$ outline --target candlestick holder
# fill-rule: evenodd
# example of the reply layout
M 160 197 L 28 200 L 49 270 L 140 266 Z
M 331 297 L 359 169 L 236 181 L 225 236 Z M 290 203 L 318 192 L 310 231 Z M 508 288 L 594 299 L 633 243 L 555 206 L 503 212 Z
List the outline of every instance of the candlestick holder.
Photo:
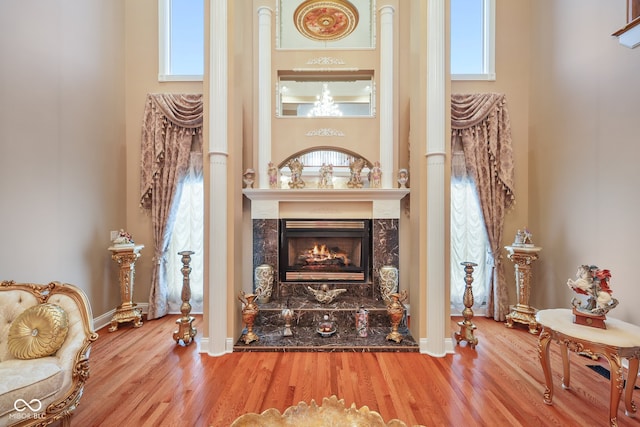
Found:
M 472 275 L 474 268 L 478 264 L 471 262 L 462 262 L 461 265 L 465 266 L 464 270 L 466 274 L 465 279 L 465 289 L 463 297 L 463 301 L 465 308 L 462 312 L 463 318 L 464 320 L 457 323 L 460 327 L 460 332 L 454 334 L 457 345 L 462 341 L 467 341 L 471 348 L 475 348 L 479 340 L 474 335 L 474 331 L 476 327 L 471 320 L 474 315 L 472 308 L 474 301 L 473 293 L 471 285 L 474 279 Z
M 191 293 L 189 276 L 191 271 L 190 265 L 191 257 L 195 252 L 186 250 L 177 253 L 182 256 L 181 260 L 183 264 L 181 271 L 183 275 L 183 284 L 181 297 L 182 299 L 181 309 L 182 317 L 177 320 L 178 328 L 173 334 L 173 338 L 178 344 L 181 340 L 184 345 L 189 345 L 192 341 L 197 332 L 197 331 L 192 325 L 195 318 L 189 315 L 192 308 L 190 303 Z

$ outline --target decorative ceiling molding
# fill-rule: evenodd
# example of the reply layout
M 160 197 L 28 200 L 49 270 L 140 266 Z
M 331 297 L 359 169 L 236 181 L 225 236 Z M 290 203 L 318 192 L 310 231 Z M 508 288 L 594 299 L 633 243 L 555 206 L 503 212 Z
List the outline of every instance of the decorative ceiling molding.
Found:
M 324 41 L 333 41 L 342 39 L 352 33 L 358 25 L 359 16 L 357 8 L 347 0 L 306 0 L 294 11 L 294 23 L 297 30 L 304 36 L 311 40 Z
M 306 133 L 306 136 L 313 136 L 326 137 L 333 136 L 344 137 L 345 135 L 343 132 L 335 129 L 329 128 L 322 128 L 318 129 L 312 130 Z

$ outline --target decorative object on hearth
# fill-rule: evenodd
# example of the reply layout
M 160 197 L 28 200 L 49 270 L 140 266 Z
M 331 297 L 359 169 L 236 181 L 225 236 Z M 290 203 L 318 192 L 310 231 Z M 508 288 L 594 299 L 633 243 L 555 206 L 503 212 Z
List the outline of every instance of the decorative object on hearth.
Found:
M 619 301 L 612 297 L 612 290 L 609 285 L 611 274 L 608 269 L 600 269 L 594 265 L 580 265 L 577 270 L 576 274 L 577 280 L 568 279 L 567 284 L 578 296 L 571 299 L 571 304 L 573 307 L 574 323 L 606 329 L 605 321 L 607 313 L 618 305 Z
M 328 284 L 322 284 L 320 289 L 315 289 L 310 286 L 307 286 L 308 290 L 312 293 L 317 301 L 324 304 L 327 304 L 331 302 L 339 295 L 347 291 L 347 289 L 329 289 Z
M 404 316 L 405 308 L 402 303 L 407 297 L 407 292 L 405 290 L 399 293 L 397 292 L 390 295 L 391 299 L 387 306 L 387 312 L 389 316 L 392 328 L 392 330 L 386 337 L 387 340 L 391 340 L 400 343 L 403 339 L 403 335 L 398 331 L 399 325 Z
M 305 183 L 302 177 L 302 173 L 304 166 L 301 161 L 297 158 L 289 160 L 287 164 L 291 172 L 290 180 L 288 184 L 290 188 L 295 189 L 300 189 L 305 187 Z
M 268 264 L 261 264 L 255 268 L 254 277 L 255 294 L 258 302 L 261 303 L 269 303 L 272 294 L 274 279 L 274 268 Z
M 398 178 L 399 188 L 407 188 L 406 184 L 408 181 L 409 174 L 407 169 L 403 168 L 398 171 Z
M 379 268 L 380 286 L 380 290 L 382 298 L 388 304 L 391 300 L 390 295 L 398 291 L 398 270 L 395 266 L 389 265 L 385 265 Z
M 255 301 L 256 295 L 254 294 L 246 294 L 242 290 L 238 297 L 239 300 L 242 304 L 242 320 L 246 327 L 246 330 L 240 338 L 245 344 L 249 344 L 254 341 L 258 341 L 259 337 L 253 332 L 253 327 L 255 319 L 259 312 L 259 308 Z
M 287 306 L 283 309 L 281 314 L 285 321 L 285 325 L 283 331 L 283 336 L 287 337 L 288 336 L 293 336 L 293 333 L 291 329 L 291 321 L 293 317 L 294 313 L 294 312 L 289 306 L 289 301 L 287 301 Z
M 347 184 L 347 188 L 362 188 L 363 184 L 361 174 L 362 170 L 365 165 L 364 159 L 360 158 L 354 159 L 350 161 L 349 167 L 350 171 L 350 178 Z
M 376 161 L 371 169 L 369 173 L 369 176 L 370 188 L 381 188 L 382 186 L 382 171 L 380 167 L 380 162 Z
M 337 329 L 334 321 L 330 320 L 329 315 L 325 314 L 320 322 L 318 326 L 317 331 L 322 337 L 328 337 L 334 334 Z
M 509 305 L 510 311 L 506 316 L 506 326 L 512 329 L 514 321 L 528 325 L 530 334 L 538 334 L 539 329 L 536 317 L 537 310 L 529 305 L 531 273 L 531 267 L 534 261 L 538 259 L 538 252 L 542 249 L 533 244 L 532 239 L 532 234 L 526 229 L 517 231 L 513 245 L 504 247 L 508 253 L 508 257 L 515 265 L 515 273 L 516 291 L 518 302 L 516 305 Z
M 356 313 L 356 331 L 357 337 L 365 338 L 368 336 L 369 314 L 368 310 L 365 309 L 364 306 L 361 306 Z
M 271 189 L 275 189 L 279 188 L 278 171 L 277 167 L 275 166 L 273 162 L 270 161 L 268 164 L 268 169 L 267 171 L 269 179 L 269 188 Z
M 184 345 L 189 345 L 193 340 L 197 332 L 197 331 L 192 325 L 195 318 L 190 315 L 192 307 L 190 303 L 191 295 L 190 280 L 189 276 L 191 271 L 190 265 L 191 257 L 195 252 L 187 250 L 177 253 L 181 256 L 181 260 L 183 264 L 181 271 L 183 275 L 183 284 L 181 296 L 182 300 L 181 309 L 182 317 L 177 320 L 178 328 L 173 334 L 173 338 L 178 344 L 181 340 Z
M 352 33 L 358 25 L 359 17 L 358 10 L 353 4 L 346 0 L 306 0 L 297 7 L 294 13 L 293 18 L 296 29 L 304 36 L 312 40 L 321 41 L 334 41 L 342 39 Z
M 462 341 L 466 341 L 473 350 L 479 341 L 474 335 L 474 331 L 476 327 L 471 320 L 474 315 L 472 308 L 474 303 L 474 299 L 471 285 L 474 279 L 472 275 L 474 268 L 478 264 L 471 262 L 463 262 L 460 264 L 464 266 L 465 276 L 465 289 L 463 297 L 463 301 L 465 308 L 462 312 L 463 318 L 464 320 L 458 323 L 461 332 L 453 334 L 458 345 Z
M 319 175 L 318 188 L 326 189 L 334 187 L 333 180 L 333 166 L 330 164 L 323 163 L 319 171 Z
M 253 188 L 253 184 L 255 180 L 255 173 L 254 169 L 249 168 L 244 172 L 243 177 L 243 181 L 245 185 L 245 188 Z

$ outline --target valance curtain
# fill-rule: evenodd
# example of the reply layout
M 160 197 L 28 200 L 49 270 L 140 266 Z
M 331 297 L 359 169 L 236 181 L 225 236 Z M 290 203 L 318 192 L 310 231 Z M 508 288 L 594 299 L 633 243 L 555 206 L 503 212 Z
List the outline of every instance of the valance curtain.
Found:
M 487 316 L 499 321 L 504 321 L 509 310 L 507 285 L 502 260 L 502 243 L 505 213 L 515 204 L 514 185 L 514 172 L 511 131 L 505 95 L 492 93 L 485 94 L 455 94 L 451 96 L 452 155 L 452 177 L 469 176 L 475 183 L 478 194 L 494 262 L 493 272 L 491 277 L 487 311 Z
M 167 314 L 167 297 L 166 262 L 167 250 L 177 211 L 180 194 L 180 181 L 186 175 L 190 168 L 202 169 L 202 137 L 203 109 L 202 94 L 148 94 L 146 99 L 142 130 L 141 157 L 141 193 L 140 204 L 143 209 L 150 211 L 152 222 L 154 251 L 151 289 L 149 299 L 148 319 L 155 319 Z

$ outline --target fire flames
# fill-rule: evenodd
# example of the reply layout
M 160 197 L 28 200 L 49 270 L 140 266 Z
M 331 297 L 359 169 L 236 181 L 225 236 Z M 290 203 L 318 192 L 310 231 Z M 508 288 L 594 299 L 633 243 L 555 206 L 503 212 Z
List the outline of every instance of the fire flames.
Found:
M 327 264 L 340 263 L 346 265 L 350 265 L 350 260 L 346 253 L 337 248 L 333 249 L 328 248 L 325 244 L 316 244 L 312 248 L 307 250 L 299 256 L 299 259 L 303 261 L 307 264 Z

